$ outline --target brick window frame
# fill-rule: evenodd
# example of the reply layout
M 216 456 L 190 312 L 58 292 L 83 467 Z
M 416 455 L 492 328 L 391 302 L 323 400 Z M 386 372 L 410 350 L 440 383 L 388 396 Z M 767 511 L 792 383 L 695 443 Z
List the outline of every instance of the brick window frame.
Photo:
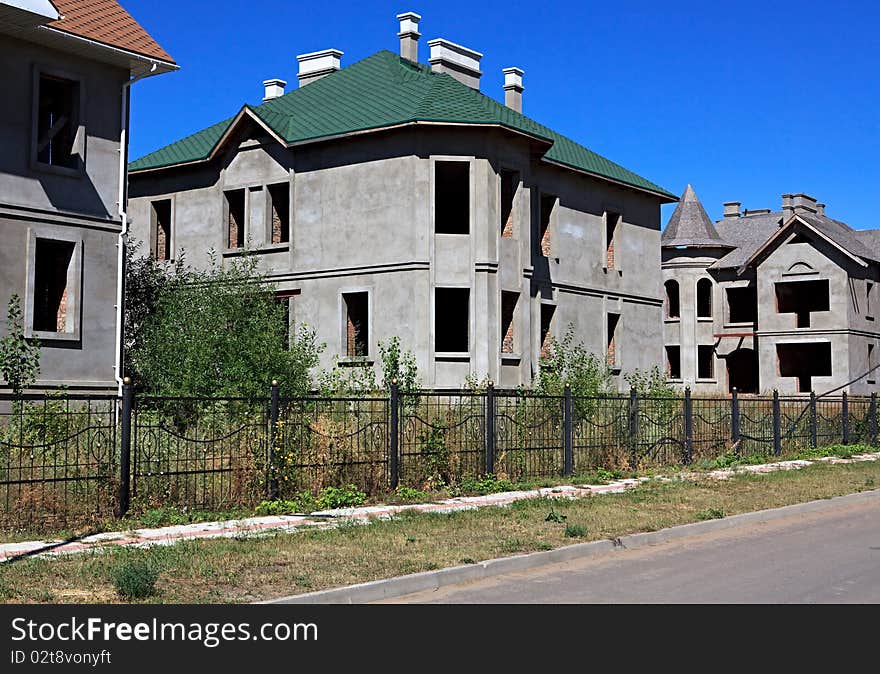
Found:
M 83 273 L 82 257 L 83 241 L 81 237 L 60 232 L 52 228 L 29 228 L 28 233 L 27 254 L 26 289 L 24 301 L 24 329 L 26 337 L 39 339 L 43 341 L 60 341 L 77 342 L 81 341 L 81 329 Z M 64 331 L 55 331 L 35 329 L 35 314 L 37 271 L 40 262 L 37 258 L 38 240 L 64 243 L 73 246 L 66 273 L 66 292 L 63 300 L 66 326 Z
M 342 288 L 339 293 L 339 314 L 340 318 L 338 362 L 342 364 L 359 363 L 372 363 L 373 352 L 372 348 L 373 336 L 373 293 L 371 288 L 363 287 Z M 366 309 L 366 348 L 364 354 L 352 354 L 349 348 L 350 341 L 354 338 L 349 313 L 348 297 L 355 295 L 365 295 Z

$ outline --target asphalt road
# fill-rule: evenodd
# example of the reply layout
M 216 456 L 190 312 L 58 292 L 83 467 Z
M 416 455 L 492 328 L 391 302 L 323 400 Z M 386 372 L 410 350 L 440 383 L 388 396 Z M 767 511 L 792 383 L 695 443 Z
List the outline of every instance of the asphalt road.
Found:
M 451 603 L 455 604 L 510 603 L 527 604 L 638 603 L 880 603 L 880 500 L 836 504 L 820 512 L 802 513 L 762 523 L 752 523 L 632 550 L 619 549 L 613 552 L 403 596 L 376 603 Z

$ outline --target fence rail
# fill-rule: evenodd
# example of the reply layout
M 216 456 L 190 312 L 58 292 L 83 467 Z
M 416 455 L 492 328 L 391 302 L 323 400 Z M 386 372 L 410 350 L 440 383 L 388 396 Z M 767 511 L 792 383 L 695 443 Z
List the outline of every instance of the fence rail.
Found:
M 421 488 L 451 484 L 490 473 L 518 480 L 586 473 L 602 468 L 634 469 L 732 457 L 773 456 L 831 444 L 878 444 L 877 397 L 798 397 L 764 396 L 694 397 L 689 390 L 675 396 L 610 395 L 599 397 L 574 396 L 569 388 L 559 397 L 518 391 L 403 392 L 394 384 L 386 396 L 281 398 L 275 381 L 265 399 L 172 398 L 136 395 L 129 384 L 120 396 L 52 395 L 0 396 L 0 526 L 48 526 L 92 522 L 130 510 L 169 506 L 211 510 L 255 505 L 264 499 L 289 498 L 300 492 L 353 484 L 370 494 L 404 485 Z

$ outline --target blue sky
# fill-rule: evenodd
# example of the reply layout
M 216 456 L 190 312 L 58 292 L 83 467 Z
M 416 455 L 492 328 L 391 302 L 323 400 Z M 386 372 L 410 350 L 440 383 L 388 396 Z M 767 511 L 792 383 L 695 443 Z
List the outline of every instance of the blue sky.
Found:
M 409 10 L 422 14 L 420 60 L 427 63 L 429 38 L 443 37 L 482 52 L 482 92 L 503 101 L 501 68 L 517 65 L 525 71 L 524 113 L 679 195 L 690 181 L 713 220 L 721 217 L 723 201 L 740 200 L 745 208 L 779 208 L 781 193 L 807 192 L 827 204 L 827 214 L 856 228 L 880 227 L 876 198 L 880 197 L 880 53 L 876 46 L 880 9 L 873 1 L 836 3 L 777 0 L 773 2 L 520 2 L 516 0 L 357 2 L 308 2 L 276 0 L 121 0 L 124 5 L 178 62 L 182 70 L 139 82 L 133 87 L 131 157 L 135 158 L 234 114 L 245 103 L 261 103 L 263 79 L 281 78 L 296 87 L 297 54 L 333 47 L 344 51 L 343 67 L 382 49 L 398 50 L 396 14 Z M 664 225 L 675 206 L 663 206 Z

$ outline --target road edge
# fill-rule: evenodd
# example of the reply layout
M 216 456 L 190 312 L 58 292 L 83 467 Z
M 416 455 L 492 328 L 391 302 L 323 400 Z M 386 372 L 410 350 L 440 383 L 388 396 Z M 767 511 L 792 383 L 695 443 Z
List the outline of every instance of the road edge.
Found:
M 450 567 L 336 588 L 277 598 L 254 603 L 261 604 L 361 604 L 488 578 L 506 573 L 536 568 L 541 566 L 604 554 L 622 549 L 635 549 L 745 525 L 767 522 L 799 514 L 808 514 L 835 507 L 842 502 L 880 501 L 880 489 L 878 489 L 770 509 L 762 510 L 711 520 L 680 525 L 652 532 L 630 534 L 613 540 L 607 539 L 571 545 L 550 550 L 492 559 L 473 564 Z

